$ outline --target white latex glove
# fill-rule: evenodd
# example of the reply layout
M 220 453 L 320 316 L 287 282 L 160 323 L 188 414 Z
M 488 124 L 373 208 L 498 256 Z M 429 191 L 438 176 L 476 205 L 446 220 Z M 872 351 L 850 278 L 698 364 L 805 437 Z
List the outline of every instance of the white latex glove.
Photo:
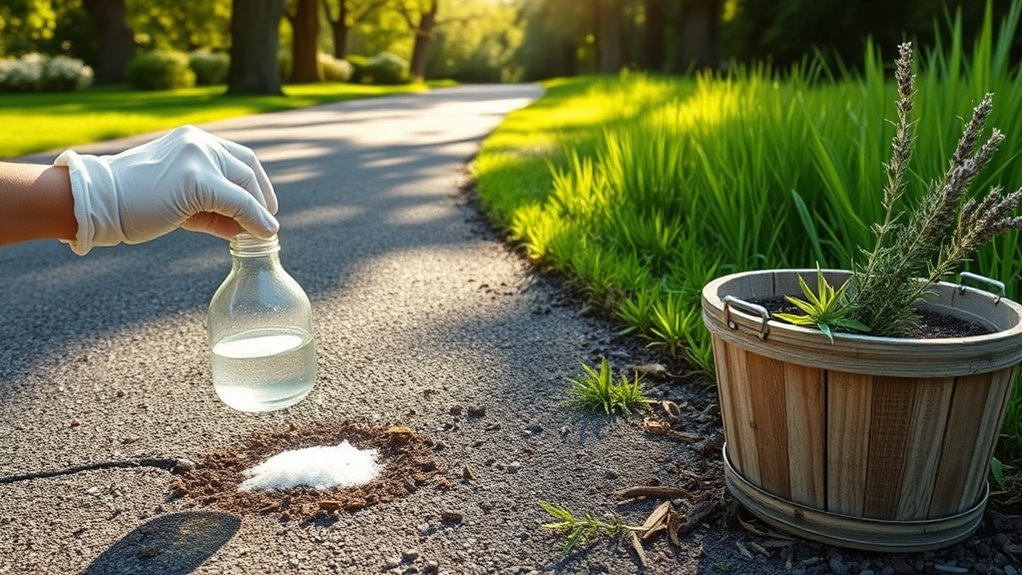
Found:
M 111 246 L 119 243 L 136 244 L 156 238 L 180 227 L 194 231 L 201 231 L 229 239 L 243 231 L 265 239 L 274 235 L 280 226 L 273 216 L 277 209 L 277 200 L 269 179 L 252 150 L 239 144 L 215 136 L 193 126 L 183 126 L 156 140 L 112 156 L 80 155 L 70 150 L 63 152 L 53 163 L 58 166 L 68 166 L 78 228 L 75 240 L 66 242 L 76 254 L 85 255 L 93 246 Z

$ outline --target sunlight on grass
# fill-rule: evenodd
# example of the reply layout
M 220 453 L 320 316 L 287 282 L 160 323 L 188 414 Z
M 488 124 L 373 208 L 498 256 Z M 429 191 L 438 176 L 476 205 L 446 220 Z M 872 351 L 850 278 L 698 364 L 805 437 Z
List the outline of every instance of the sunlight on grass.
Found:
M 530 107 L 513 113 L 485 143 L 474 167 L 480 198 L 493 220 L 508 231 L 542 267 L 561 273 L 579 293 L 625 322 L 625 328 L 671 357 L 712 372 L 712 348 L 699 314 L 701 286 L 717 275 L 744 270 L 783 267 L 849 267 L 859 247 L 871 245 L 871 224 L 881 219 L 881 198 L 893 127 L 895 92 L 883 73 L 888 59 L 868 46 L 861 75 L 832 74 L 819 63 L 807 62 L 779 74 L 764 67 L 733 68 L 726 77 L 677 78 L 637 75 L 559 79 L 546 83 L 547 93 Z M 921 57 L 917 72 L 918 139 L 905 195 L 913 202 L 926 190 L 922 174 L 942 173 L 966 115 L 987 91 L 996 91 L 990 124 L 1007 134 L 993 167 L 980 175 L 972 189 L 978 192 L 1000 182 L 1016 189 L 1022 182 L 1022 69 L 1011 64 L 1010 52 L 1022 4 L 1016 4 L 1004 22 L 996 25 L 989 16 L 971 52 L 962 43 L 961 20 L 951 22 L 950 41 Z M 1009 232 L 981 251 L 969 267 L 1007 283 L 1010 298 L 1022 294 L 1022 253 L 1017 234 Z M 1022 385 L 1009 406 L 999 451 L 1005 461 L 1022 461 Z
M 445 87 L 454 84 L 448 80 L 434 83 L 393 86 L 378 86 L 330 83 L 285 86 L 286 96 L 225 96 L 223 87 L 205 87 L 166 91 L 144 92 L 129 90 L 123 87 L 101 87 L 73 93 L 19 94 L 0 94 L 0 124 L 5 127 L 5 136 L 0 142 L 0 157 L 13 157 L 24 154 L 171 128 L 184 124 L 206 122 L 256 113 L 298 108 L 352 99 L 424 91 L 432 87 Z

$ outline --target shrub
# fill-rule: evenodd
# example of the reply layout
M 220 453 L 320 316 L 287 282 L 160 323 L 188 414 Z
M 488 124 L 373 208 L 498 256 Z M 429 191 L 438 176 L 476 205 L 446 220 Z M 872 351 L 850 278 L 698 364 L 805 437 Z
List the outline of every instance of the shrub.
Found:
M 79 60 L 64 56 L 49 57 L 33 52 L 18 59 L 0 59 L 0 91 L 20 92 L 37 91 L 70 91 L 86 87 L 92 83 L 93 74 L 92 69 Z
M 1 79 L 0 83 L 5 91 L 18 92 L 41 91 L 45 59 L 42 55 L 33 53 L 23 56 L 19 59 L 5 60 L 6 64 L 0 70 Z
M 191 87 L 195 85 L 196 75 L 189 67 L 189 57 L 184 53 L 172 51 L 151 51 L 136 56 L 128 66 L 127 74 L 129 83 L 136 88 L 147 90 L 173 89 Z
M 408 83 L 411 78 L 406 60 L 390 52 L 383 52 L 373 57 L 369 58 L 362 56 L 348 56 L 347 61 L 352 67 L 351 82 L 365 84 L 399 84 Z
M 351 80 L 353 73 L 353 68 L 352 64 L 344 60 L 337 60 L 328 54 L 319 53 L 319 61 L 323 70 L 324 80 L 331 82 L 347 82 Z
M 395 54 L 388 52 L 382 52 L 369 60 L 367 74 L 372 81 L 367 83 L 382 84 L 401 84 L 410 82 L 409 64 L 408 61 Z
M 228 54 L 224 53 L 210 52 L 207 50 L 195 50 L 189 56 L 189 66 L 195 75 L 196 84 L 201 85 L 213 85 L 222 84 L 226 82 L 229 71 L 230 59 Z
M 369 83 L 371 82 L 365 81 L 366 73 L 369 67 L 369 58 L 364 56 L 356 55 L 348 55 L 346 60 L 353 70 L 349 81 L 353 83 Z

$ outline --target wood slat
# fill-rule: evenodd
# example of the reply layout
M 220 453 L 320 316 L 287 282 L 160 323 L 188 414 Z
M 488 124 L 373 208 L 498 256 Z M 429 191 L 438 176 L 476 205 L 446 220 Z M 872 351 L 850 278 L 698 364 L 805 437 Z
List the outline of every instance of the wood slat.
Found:
M 976 416 L 982 416 L 975 442 L 966 483 L 962 493 L 963 498 L 957 511 L 963 511 L 972 506 L 981 495 L 983 485 L 987 480 L 990 461 L 994 451 L 1007 407 L 1008 401 L 1015 379 L 1015 369 L 1007 369 L 991 374 L 990 388 L 984 410 Z
M 730 345 L 718 337 L 712 337 L 712 345 L 717 377 L 719 403 L 721 408 L 721 416 L 723 423 L 728 455 L 736 469 L 744 470 L 745 466 L 741 456 L 741 451 L 738 446 L 740 440 L 735 427 L 735 411 L 731 381 L 731 373 L 733 369 L 731 365 L 727 349 Z
M 873 376 L 830 371 L 827 381 L 827 468 L 826 472 L 827 510 L 836 513 L 861 516 L 864 508 L 864 493 L 869 442 L 873 384 Z
M 788 437 L 788 460 L 791 489 L 791 499 L 796 503 L 820 509 L 826 509 L 824 469 L 825 465 L 825 416 L 826 412 L 825 389 L 825 374 L 823 370 L 786 363 L 784 367 L 786 418 Z
M 950 411 L 941 449 L 941 456 L 937 471 L 937 477 L 929 510 L 929 518 L 936 518 L 957 513 L 962 506 L 963 490 L 968 482 L 977 445 L 976 440 L 984 421 L 983 412 L 988 402 L 992 374 L 980 374 L 958 377 L 955 382 Z
M 751 404 L 750 382 L 748 381 L 746 364 L 747 352 L 736 345 L 727 345 L 727 351 L 732 403 L 734 410 L 734 435 L 739 458 L 743 467 L 739 469 L 747 480 L 758 486 L 762 485 L 756 442 L 755 420 Z
M 866 517 L 881 519 L 896 519 L 909 440 L 911 420 L 908 416 L 913 407 L 916 383 L 914 379 L 879 377 L 874 377 L 870 422 L 870 439 L 865 490 L 864 513 Z
M 954 378 L 920 380 L 916 382 L 915 398 L 910 416 L 911 426 L 905 468 L 902 474 L 901 495 L 897 516 L 900 520 L 922 520 L 927 518 L 936 478 L 937 467 L 946 426 L 954 384 Z
M 788 447 L 789 441 L 786 419 L 784 369 L 784 363 L 751 353 L 746 355 L 746 365 L 750 395 L 750 400 L 754 422 L 756 447 L 759 458 L 759 469 L 763 489 L 785 498 L 790 497 L 791 489 L 789 477 Z

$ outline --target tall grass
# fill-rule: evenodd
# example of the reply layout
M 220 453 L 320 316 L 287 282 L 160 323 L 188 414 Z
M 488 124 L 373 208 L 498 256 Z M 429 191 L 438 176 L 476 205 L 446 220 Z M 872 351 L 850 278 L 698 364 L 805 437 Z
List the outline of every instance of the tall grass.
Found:
M 637 75 L 562 80 L 549 84 L 547 94 L 533 106 L 512 115 L 485 144 L 475 167 L 481 199 L 492 215 L 544 265 L 567 275 L 593 300 L 621 318 L 631 330 L 669 354 L 711 372 L 713 358 L 698 314 L 700 289 L 712 276 L 735 271 L 786 266 L 849 267 L 860 248 L 872 245 L 870 226 L 881 217 L 881 200 L 894 117 L 895 88 L 885 72 L 893 56 L 868 43 L 864 70 L 857 75 L 834 73 L 811 61 L 779 73 L 762 66 L 735 68 L 726 77 L 702 76 L 693 80 Z M 972 48 L 963 46 L 961 18 L 948 20 L 943 42 L 917 59 L 917 144 L 908 175 L 906 198 L 912 203 L 921 196 L 928 179 L 944 171 L 965 117 L 986 91 L 995 92 L 992 124 L 1008 135 L 991 168 L 979 176 L 973 189 L 982 190 L 999 181 L 1009 188 L 1022 186 L 1022 78 L 1008 56 L 1018 26 L 1022 2 L 1016 2 L 1002 22 L 994 22 L 989 5 L 982 30 Z M 1007 283 L 1010 298 L 1022 294 L 1022 258 L 1016 233 L 1004 235 L 979 253 L 970 267 Z M 999 452 L 1005 462 L 1022 460 L 1022 395 L 1016 387 Z

